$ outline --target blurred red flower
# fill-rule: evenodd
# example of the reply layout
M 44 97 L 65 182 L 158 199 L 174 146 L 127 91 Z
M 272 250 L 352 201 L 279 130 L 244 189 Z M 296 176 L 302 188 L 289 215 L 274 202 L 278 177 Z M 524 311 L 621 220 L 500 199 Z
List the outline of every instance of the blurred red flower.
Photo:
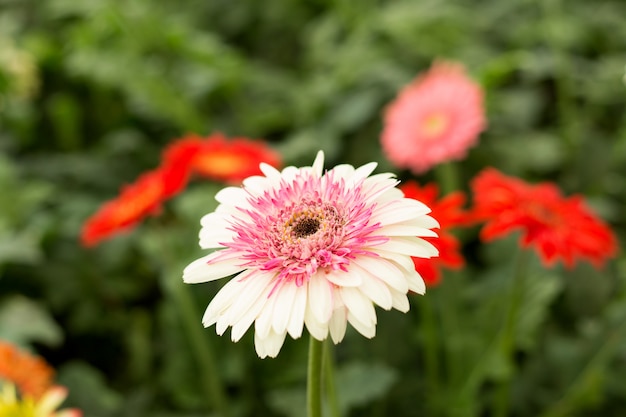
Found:
M 183 185 L 178 174 L 172 175 L 173 170 L 165 170 L 161 169 L 145 173 L 134 183 L 123 187 L 118 197 L 103 204 L 98 211 L 94 214 L 84 223 L 81 233 L 81 242 L 86 246 L 94 246 L 103 240 L 124 230 L 128 230 L 147 216 L 158 214 L 165 199 L 180 191 Z M 174 182 L 167 182 L 172 178 Z
M 424 172 L 440 163 L 464 158 L 468 148 L 477 143 L 479 133 L 486 127 L 483 100 L 483 92 L 479 85 L 467 76 L 462 65 L 448 62 L 435 62 L 429 71 L 417 78 L 400 92 L 397 98 L 387 108 L 384 115 L 384 127 L 381 138 L 382 147 L 388 159 L 399 168 L 407 168 L 417 174 Z
M 427 285 L 437 285 L 441 279 L 441 268 L 456 269 L 462 268 L 465 264 L 464 259 L 460 252 L 460 243 L 456 237 L 448 231 L 453 227 L 464 225 L 467 221 L 466 214 L 462 208 L 466 199 L 462 192 L 457 191 L 440 198 L 437 184 L 428 184 L 422 187 L 416 181 L 408 181 L 398 187 L 405 193 L 405 197 L 419 200 L 432 209 L 430 215 L 438 221 L 440 225 L 439 237 L 421 237 L 435 246 L 439 251 L 439 256 L 427 259 L 412 257 L 417 272 L 421 275 Z
M 263 142 L 240 138 L 228 140 L 221 134 L 217 133 L 204 139 L 194 134 L 175 141 L 167 147 L 163 153 L 161 165 L 155 170 L 144 173 L 137 181 L 122 188 L 118 197 L 105 203 L 100 209 L 84 223 L 81 233 L 81 241 L 84 246 L 94 246 L 103 240 L 120 232 L 131 228 L 147 216 L 159 214 L 163 202 L 184 190 L 191 176 L 195 174 L 209 179 L 230 183 L 237 183 L 250 176 L 261 173 L 259 165 L 262 161 L 278 168 L 281 164 L 280 156 Z
M 239 183 L 249 176 L 262 174 L 258 164 L 264 162 L 275 167 L 281 166 L 281 159 L 278 153 L 269 148 L 265 143 L 244 138 L 235 138 L 228 140 L 220 133 L 216 133 L 206 138 L 202 138 L 195 135 L 190 135 L 174 142 L 165 150 L 163 158 L 165 166 L 183 166 L 188 168 L 189 172 L 210 179 L 230 183 Z
M 506 176 L 493 168 L 487 168 L 474 179 L 471 185 L 474 195 L 474 207 L 472 216 L 475 220 L 486 222 L 480 232 L 481 240 L 490 241 L 506 235 L 518 229 L 522 232 L 520 243 L 524 247 L 534 246 L 544 265 L 551 266 L 560 259 L 570 268 L 580 259 L 587 259 L 596 267 L 600 267 L 617 252 L 617 241 L 611 229 L 600 219 L 588 210 L 581 196 L 563 197 L 555 184 L 545 183 L 534 185 L 528 184 L 520 179 Z

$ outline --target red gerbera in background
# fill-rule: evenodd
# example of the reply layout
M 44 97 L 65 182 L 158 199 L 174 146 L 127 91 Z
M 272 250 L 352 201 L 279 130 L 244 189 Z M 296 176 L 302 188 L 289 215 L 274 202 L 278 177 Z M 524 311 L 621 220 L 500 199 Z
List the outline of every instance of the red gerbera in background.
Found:
M 486 222 L 479 234 L 482 240 L 490 241 L 518 230 L 522 231 L 521 242 L 522 247 L 534 246 L 544 265 L 551 266 L 561 258 L 567 267 L 572 267 L 578 259 L 586 259 L 598 268 L 617 253 L 617 240 L 610 228 L 600 219 L 588 210 L 581 196 L 563 197 L 555 184 L 545 183 L 534 185 L 528 184 L 517 178 L 507 176 L 492 168 L 487 168 L 474 179 L 471 185 L 474 195 L 474 206 L 473 217 L 477 220 Z
M 175 141 L 164 151 L 160 167 L 141 175 L 137 181 L 122 188 L 118 197 L 105 203 L 100 209 L 84 223 L 81 233 L 81 243 L 86 246 L 94 246 L 103 240 L 123 231 L 130 229 L 147 216 L 159 214 L 163 202 L 185 189 L 190 178 L 194 174 L 210 179 L 230 183 L 237 183 L 250 176 L 260 174 L 259 163 L 264 162 L 276 167 L 281 165 L 280 157 L 263 142 L 240 138 L 228 140 L 222 135 L 218 133 L 205 138 L 191 135 Z
M 462 225 L 466 223 L 466 215 L 462 208 L 466 199 L 464 193 L 457 191 L 449 194 L 440 199 L 437 184 L 429 184 L 422 187 L 415 181 L 409 181 L 398 187 L 405 193 L 405 197 L 419 200 L 432 209 L 430 215 L 440 223 L 439 237 L 434 238 L 426 237 L 421 238 L 433 244 L 439 251 L 439 256 L 429 259 L 413 258 L 416 270 L 423 278 L 427 285 L 437 285 L 441 279 L 441 268 L 458 269 L 464 266 L 464 259 L 460 252 L 460 243 L 456 237 L 448 231 L 453 227 Z
M 130 229 L 148 215 L 155 215 L 159 213 L 164 200 L 175 193 L 176 189 L 184 184 L 179 183 L 180 176 L 176 175 L 168 175 L 169 171 L 158 170 L 145 173 L 134 183 L 123 187 L 118 197 L 105 203 L 99 210 L 86 221 L 81 232 L 81 242 L 86 246 L 92 246 L 109 237 L 122 231 Z M 175 185 L 168 183 L 168 178 L 175 178 Z
M 176 141 L 165 150 L 163 158 L 165 166 L 187 166 L 190 172 L 209 179 L 230 183 L 239 183 L 249 176 L 262 174 L 259 168 L 261 161 L 278 168 L 281 164 L 281 159 L 278 153 L 269 148 L 264 142 L 254 141 L 244 138 L 235 138 L 228 140 L 221 133 L 216 133 L 206 138 L 191 135 Z

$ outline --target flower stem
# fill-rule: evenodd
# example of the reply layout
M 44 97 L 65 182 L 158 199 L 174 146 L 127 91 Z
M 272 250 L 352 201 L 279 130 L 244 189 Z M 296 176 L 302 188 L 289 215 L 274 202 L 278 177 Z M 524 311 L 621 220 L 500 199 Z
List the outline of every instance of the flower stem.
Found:
M 316 339 L 311 334 L 309 342 L 309 351 L 307 377 L 307 417 L 321 417 L 322 415 L 321 393 L 322 373 L 323 342 Z
M 427 296 L 420 299 L 419 304 L 421 308 L 422 325 L 421 327 L 425 332 L 423 340 L 424 346 L 424 355 L 427 383 L 427 387 L 433 395 L 428 395 L 427 398 L 435 398 L 439 392 L 439 380 L 440 368 L 439 364 L 440 360 L 439 355 L 439 339 L 437 329 L 436 316 L 435 318 L 433 303 L 431 297 Z
M 505 361 L 514 366 L 512 357 L 514 352 L 516 339 L 517 321 L 519 311 L 524 295 L 524 286 L 530 252 L 529 250 L 520 249 L 516 260 L 512 286 L 509 298 L 508 308 L 506 314 L 506 319 L 502 333 L 501 344 L 501 352 Z M 494 417 L 504 417 L 508 416 L 510 408 L 510 400 L 511 382 L 512 376 L 509 376 L 506 380 L 501 382 L 497 389 L 496 395 L 494 399 Z M 510 372 L 514 373 L 514 369 Z
M 185 285 L 181 282 L 166 284 L 169 287 L 170 293 L 176 303 L 176 306 L 181 315 L 181 319 L 194 355 L 198 363 L 200 370 L 200 377 L 207 393 L 210 404 L 217 411 L 220 416 L 226 417 L 230 415 L 222 382 L 217 370 L 214 351 L 213 347 L 206 335 L 203 328 L 200 323 L 198 312 L 194 308 L 194 302 Z
M 323 354 L 324 366 L 324 383 L 330 410 L 331 417 L 340 417 L 341 413 L 338 402 L 335 384 L 334 364 L 333 347 L 329 338 L 324 341 L 324 350 Z

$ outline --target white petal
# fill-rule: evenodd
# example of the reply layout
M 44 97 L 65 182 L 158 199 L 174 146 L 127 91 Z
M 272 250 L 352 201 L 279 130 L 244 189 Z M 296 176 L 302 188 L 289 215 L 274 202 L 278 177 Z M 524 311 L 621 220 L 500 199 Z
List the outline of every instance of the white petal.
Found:
M 249 206 L 247 199 L 248 195 L 244 189 L 240 187 L 225 187 L 216 193 L 215 198 L 219 203 L 233 207 L 238 207 Z
M 294 304 L 287 328 L 288 333 L 295 339 L 299 338 L 301 336 L 304 324 L 304 319 L 307 306 L 308 285 L 303 285 L 297 288 L 294 298 Z
M 425 258 L 430 258 L 438 255 L 438 250 L 430 243 L 422 239 L 415 237 L 393 237 L 388 241 L 376 246 L 379 249 L 411 256 Z
M 279 334 L 272 332 L 266 336 L 262 338 L 255 332 L 255 348 L 259 357 L 262 358 L 268 357 L 268 356 L 273 358 L 277 356 L 283 344 L 285 339 L 286 333 Z
M 252 195 L 257 197 L 261 195 L 270 187 L 270 183 L 268 181 L 266 177 L 260 176 L 252 176 L 243 180 L 242 184 L 248 192 Z
M 425 294 L 426 288 L 425 283 L 422 277 L 417 271 L 413 270 L 414 271 L 409 271 L 409 274 L 405 275 L 409 283 L 409 290 L 421 295 Z
M 372 338 L 375 336 L 376 328 L 375 324 L 367 324 L 363 323 L 355 316 L 350 312 L 348 312 L 348 320 L 351 325 L 360 333 L 364 336 L 368 338 Z
M 408 289 L 408 283 L 401 269 L 400 269 L 391 262 L 385 259 L 366 256 L 356 257 L 353 261 L 354 264 L 363 269 L 364 273 L 368 273 L 380 279 L 396 290 L 407 293 Z
M 377 254 L 383 258 L 387 259 L 393 262 L 395 266 L 402 268 L 403 272 L 407 272 L 412 271 L 416 268 L 410 256 L 384 250 L 382 250 L 377 247 L 370 249 L 373 253 Z
M 308 284 L 308 303 L 317 321 L 323 324 L 327 323 L 332 314 L 333 301 L 332 298 L 332 284 L 327 281 L 322 271 L 319 271 L 310 277 Z
M 408 312 L 410 308 L 409 301 L 405 293 L 403 293 L 390 289 L 392 297 L 393 307 L 394 308 L 402 312 Z
M 358 289 L 345 287 L 347 288 L 340 288 L 341 297 L 349 311 L 351 313 L 356 317 L 358 317 L 359 321 L 365 324 L 370 325 L 376 324 L 377 320 L 375 310 L 371 300 L 362 294 Z
M 432 230 L 417 226 L 408 225 L 404 223 L 399 223 L 401 224 L 386 225 L 376 231 L 376 233 L 381 235 L 388 236 L 405 236 L 428 237 L 436 237 L 438 236 L 436 232 Z
M 338 270 L 334 271 L 331 271 L 325 274 L 325 278 L 332 283 L 338 286 L 353 287 L 361 285 L 362 280 L 361 276 L 357 273 L 353 273 L 352 271 L 347 271 Z
M 363 280 L 362 284 L 359 288 L 361 292 L 371 299 L 375 303 L 386 310 L 390 310 L 392 307 L 392 297 L 389 288 L 385 283 L 374 276 L 368 274 Z
M 394 200 L 376 208 L 371 218 L 371 222 L 375 223 L 379 222 L 383 225 L 399 223 L 425 215 L 431 211 L 428 207 L 419 201 L 405 198 L 401 200 Z
M 206 282 L 229 276 L 241 271 L 245 268 L 240 265 L 241 260 L 236 257 L 232 258 L 229 257 L 218 261 L 214 261 L 215 258 L 222 255 L 221 251 L 217 251 L 196 260 L 189 264 L 183 271 L 183 281 L 186 283 L 197 283 Z
M 202 321 L 204 326 L 208 327 L 216 323 L 218 319 L 231 305 L 240 293 L 242 282 L 236 279 L 232 279 L 223 286 L 214 297 L 206 308 Z
M 324 155 L 323 151 L 319 150 L 317 154 L 315 159 L 312 165 L 312 168 L 313 172 L 320 176 L 323 174 L 324 159 Z
M 234 280 L 240 281 L 239 295 L 217 321 L 217 326 L 220 330 L 225 326 L 233 326 L 241 320 L 251 309 L 251 307 L 257 308 L 262 307 L 265 303 L 272 286 L 271 282 L 275 275 L 263 272 L 253 271 L 246 276 L 243 280 L 236 278 Z M 257 317 L 260 311 L 254 316 Z
M 273 307 L 272 320 L 271 324 L 273 331 L 280 334 L 285 333 L 289 322 L 294 305 L 295 299 L 295 295 L 297 291 L 297 286 L 293 283 L 286 283 L 280 287 L 272 296 L 277 298 Z
M 353 175 L 355 171 L 354 166 L 347 164 L 343 164 L 333 167 L 329 172 L 330 175 L 331 171 L 335 181 L 342 179 L 347 182 Z
M 357 184 L 361 181 L 366 179 L 377 167 L 377 162 L 370 162 L 356 169 L 352 178 L 352 184 Z
M 261 163 L 259 166 L 262 172 L 268 179 L 272 181 L 272 184 L 275 184 L 280 181 L 280 171 L 270 165 L 266 163 Z
M 334 310 L 329 324 L 329 329 L 332 340 L 336 344 L 340 343 L 343 339 L 345 335 L 347 324 L 347 310 L 345 307 L 341 307 Z
M 328 323 L 320 323 L 316 318 L 313 312 L 310 297 L 307 302 L 304 319 L 305 324 L 309 332 L 314 338 L 318 340 L 323 340 L 327 338 L 328 332 Z

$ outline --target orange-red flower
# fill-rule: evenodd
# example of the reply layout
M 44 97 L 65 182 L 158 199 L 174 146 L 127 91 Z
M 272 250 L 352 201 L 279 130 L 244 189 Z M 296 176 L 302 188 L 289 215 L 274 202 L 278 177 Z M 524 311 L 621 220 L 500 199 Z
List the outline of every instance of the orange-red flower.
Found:
M 21 351 L 13 345 L 0 340 L 0 416 L 5 417 L 11 416 L 38 417 L 82 417 L 82 412 L 77 409 L 67 409 L 57 410 L 67 396 L 67 388 L 53 384 L 53 370 L 43 359 Z
M 448 231 L 453 227 L 460 226 L 466 223 L 466 214 L 462 207 L 465 202 L 465 195 L 458 190 L 440 199 L 437 184 L 429 184 L 422 187 L 414 181 L 409 181 L 399 187 L 404 192 L 406 197 L 415 199 L 422 202 L 432 209 L 431 216 L 440 223 L 439 237 L 427 237 L 421 238 L 433 244 L 439 250 L 439 256 L 430 259 L 420 258 L 413 258 L 416 270 L 423 278 L 427 285 L 435 285 L 439 283 L 441 278 L 441 268 L 458 269 L 464 266 L 464 259 L 460 252 L 460 243 L 456 237 Z
M 483 170 L 471 183 L 474 195 L 474 206 L 473 216 L 477 220 L 486 222 L 480 232 L 480 237 L 485 241 L 491 241 L 517 230 L 523 232 L 520 240 L 522 247 L 533 246 L 537 251 L 544 265 L 550 266 L 561 259 L 567 267 L 572 267 L 578 259 L 586 259 L 598 268 L 617 253 L 617 240 L 610 228 L 587 208 L 581 196 L 563 197 L 554 183 L 528 184 L 520 179 L 506 176 L 493 168 Z
M 448 62 L 435 62 L 429 71 L 417 78 L 400 92 L 398 96 L 387 108 L 384 115 L 384 127 L 381 137 L 381 144 L 388 159 L 398 168 L 407 168 L 417 174 L 421 173 L 440 163 L 464 158 L 468 149 L 476 143 L 479 135 L 486 125 L 482 90 L 478 84 L 467 76 L 462 65 Z
M 81 241 L 86 246 L 92 246 L 107 238 L 124 230 L 128 230 L 147 216 L 159 213 L 163 201 L 174 193 L 177 187 L 181 185 L 177 182 L 173 184 L 169 182 L 168 170 L 158 170 L 145 173 L 134 183 L 123 187 L 118 197 L 105 203 L 98 211 L 85 222 L 81 234 Z
M 249 176 L 262 174 L 259 168 L 261 161 L 278 168 L 282 164 L 279 154 L 269 148 L 264 142 L 254 141 L 244 138 L 238 138 L 228 139 L 220 133 L 216 133 L 208 137 L 204 138 L 195 135 L 191 135 L 173 142 L 165 151 L 163 156 L 164 166 L 187 166 L 190 172 L 206 178 L 227 183 L 239 183 Z
M 206 178 L 229 183 L 237 183 L 250 176 L 260 174 L 259 163 L 264 162 L 277 168 L 281 163 L 279 155 L 264 144 L 243 138 L 228 140 L 222 135 L 218 133 L 205 138 L 193 135 L 175 141 L 163 152 L 162 163 L 156 170 L 145 173 L 135 182 L 122 188 L 120 195 L 106 203 L 84 223 L 81 233 L 81 242 L 86 246 L 92 246 L 122 231 L 130 229 L 146 217 L 160 213 L 163 202 L 184 190 L 191 176 L 195 174 Z
M 0 340 L 0 385 L 2 380 L 13 383 L 19 390 L 21 394 L 38 399 L 53 385 L 54 370 L 42 359 L 17 349 L 14 345 Z

